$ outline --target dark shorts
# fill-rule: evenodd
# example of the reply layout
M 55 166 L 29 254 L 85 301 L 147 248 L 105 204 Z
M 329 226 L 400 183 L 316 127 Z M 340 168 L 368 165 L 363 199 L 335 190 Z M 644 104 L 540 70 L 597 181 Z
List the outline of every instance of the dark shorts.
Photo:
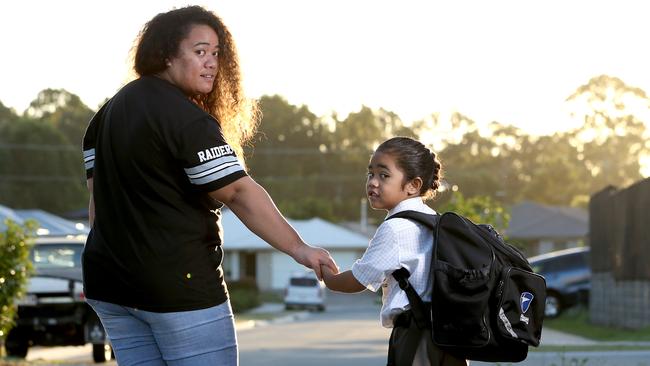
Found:
M 429 329 L 420 329 L 413 320 L 409 311 L 401 314 L 396 318 L 394 327 L 392 331 L 389 343 L 388 366 L 426 366 L 430 365 L 439 366 L 464 366 L 468 365 L 467 361 L 456 357 L 442 350 L 435 345 L 432 340 Z

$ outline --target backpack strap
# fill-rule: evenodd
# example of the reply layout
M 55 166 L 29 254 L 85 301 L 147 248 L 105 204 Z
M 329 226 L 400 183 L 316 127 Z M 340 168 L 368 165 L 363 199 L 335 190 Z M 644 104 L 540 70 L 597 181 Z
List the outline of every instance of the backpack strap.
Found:
M 424 314 L 427 314 L 426 307 L 421 298 L 417 293 L 408 280 L 410 274 L 408 270 L 402 267 L 391 274 L 397 281 L 400 287 L 406 294 L 411 306 L 411 311 L 418 328 L 422 329 L 431 328 L 430 321 Z
M 406 210 L 394 214 L 385 219 L 386 220 L 396 218 L 400 218 L 409 219 L 417 222 L 427 227 L 435 232 L 439 219 L 439 215 L 423 213 L 418 211 L 410 210 Z
M 411 306 L 412 314 L 419 329 L 431 328 L 431 320 L 426 315 L 428 311 L 421 298 L 417 293 L 408 280 L 410 276 L 410 272 L 406 269 L 402 267 L 391 274 L 397 281 L 400 287 L 406 294 Z M 403 218 L 412 220 L 422 224 L 435 232 L 438 220 L 438 215 L 434 215 L 410 210 L 402 211 L 390 216 L 385 220 L 396 218 Z

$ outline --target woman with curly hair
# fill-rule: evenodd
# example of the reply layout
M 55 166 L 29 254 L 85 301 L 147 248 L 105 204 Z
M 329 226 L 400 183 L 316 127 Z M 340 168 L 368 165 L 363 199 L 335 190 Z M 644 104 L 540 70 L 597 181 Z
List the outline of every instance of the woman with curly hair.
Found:
M 89 211 L 92 228 L 83 253 L 84 289 L 87 301 L 101 318 L 120 365 L 238 365 L 238 356 L 233 317 L 221 265 L 223 236 L 219 209 L 225 204 L 255 233 L 275 248 L 315 271 L 320 279 L 322 265 L 337 271 L 336 265 L 327 251 L 306 244 L 280 213 L 264 189 L 246 174 L 241 147 L 254 133 L 257 122 L 256 106 L 243 93 L 236 49 L 231 34 L 218 16 L 200 6 L 189 6 L 157 15 L 145 25 L 138 38 L 135 49 L 134 68 L 138 78 L 121 88 L 93 117 L 84 136 L 83 145 L 88 187 L 91 193 Z

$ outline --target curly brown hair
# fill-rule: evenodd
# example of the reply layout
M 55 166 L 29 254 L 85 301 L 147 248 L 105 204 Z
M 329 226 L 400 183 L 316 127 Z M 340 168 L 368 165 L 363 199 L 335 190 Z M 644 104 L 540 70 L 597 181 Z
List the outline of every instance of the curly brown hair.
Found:
M 153 75 L 159 74 L 167 68 L 166 61 L 177 55 L 181 41 L 188 36 L 193 25 L 207 25 L 215 31 L 219 39 L 220 51 L 218 55 L 218 68 L 215 86 L 210 93 L 194 96 L 190 98 L 200 107 L 218 120 L 225 138 L 243 161 L 244 157 L 242 147 L 255 133 L 259 120 L 259 113 L 257 102 L 246 97 L 243 90 L 238 54 L 232 35 L 219 16 L 199 6 L 189 6 L 158 14 L 146 23 L 136 39 L 133 67 L 138 76 Z

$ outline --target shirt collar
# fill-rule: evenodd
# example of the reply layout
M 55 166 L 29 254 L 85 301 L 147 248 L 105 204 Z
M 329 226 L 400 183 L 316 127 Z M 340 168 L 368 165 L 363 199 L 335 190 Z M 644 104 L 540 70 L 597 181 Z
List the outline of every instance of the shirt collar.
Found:
M 395 207 L 388 211 L 387 217 L 399 212 L 409 210 L 419 211 L 423 211 L 427 209 L 433 211 L 429 207 L 425 205 L 420 196 L 417 197 L 406 199 L 397 204 Z

